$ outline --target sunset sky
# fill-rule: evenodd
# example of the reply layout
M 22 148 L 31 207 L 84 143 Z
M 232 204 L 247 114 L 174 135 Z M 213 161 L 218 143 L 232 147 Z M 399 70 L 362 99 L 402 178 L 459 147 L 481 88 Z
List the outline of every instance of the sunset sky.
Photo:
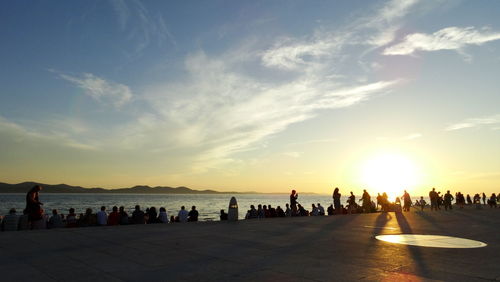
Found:
M 50 184 L 64 183 L 89 187 L 119 188 L 136 185 L 187 186 L 191 188 L 231 191 L 287 192 L 292 188 L 303 191 L 329 194 L 337 185 L 343 193 L 408 189 L 413 196 L 423 195 L 434 186 L 439 190 L 496 193 L 500 191 L 500 1 L 421 1 L 415 0 L 375 1 L 40 1 L 0 1 L 0 182 L 16 183 L 30 180 Z

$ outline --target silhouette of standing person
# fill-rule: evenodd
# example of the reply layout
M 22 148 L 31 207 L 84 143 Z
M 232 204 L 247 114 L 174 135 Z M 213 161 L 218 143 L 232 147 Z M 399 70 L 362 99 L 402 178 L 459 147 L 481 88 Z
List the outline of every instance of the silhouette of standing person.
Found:
M 421 208 L 421 211 L 423 211 L 426 204 L 426 202 L 423 197 L 422 195 L 420 198 L 419 204 Z
M 365 190 L 367 189 L 363 190 L 362 198 L 359 200 L 362 201 L 362 205 L 363 211 L 364 213 L 368 213 L 370 212 L 371 202 L 371 198 L 367 191 Z
M 431 211 L 434 210 L 436 210 L 437 212 L 438 206 L 438 198 L 439 196 L 435 190 L 435 188 L 431 188 L 433 189 L 429 192 L 429 196 L 431 203 Z
M 445 210 L 452 210 L 452 202 L 454 198 L 451 194 L 449 189 L 446 194 L 444 196 L 444 204 Z
M 348 199 L 348 213 L 351 214 L 356 208 L 355 196 L 351 190 L 350 195 Z
M 26 196 L 26 210 L 28 214 L 29 218 L 30 221 L 33 222 L 42 219 L 43 215 L 43 210 L 40 206 L 44 204 L 39 201 L 39 193 L 42 189 L 43 188 L 39 185 L 35 185 L 35 186 L 31 188 L 28 192 Z
M 381 195 L 379 194 L 381 193 L 377 193 L 376 202 L 376 206 L 377 210 L 380 205 L 382 208 L 382 204 L 383 200 Z
M 292 211 L 292 216 L 298 215 L 297 214 L 297 205 L 298 193 L 296 193 L 296 190 L 292 190 L 291 192 L 290 199 L 290 204 Z
M 335 214 L 341 214 L 342 212 L 340 198 L 341 198 L 341 194 L 339 193 L 339 189 L 337 186 L 334 190 L 332 197 L 333 199 L 334 210 Z
M 497 195 L 494 194 L 496 193 L 492 193 L 492 195 L 490 197 L 489 201 L 488 201 L 490 208 L 497 208 L 497 197 L 498 199 Z
M 382 211 L 386 212 L 389 211 L 389 203 L 388 196 L 386 192 L 383 192 L 382 197 Z
M 405 189 L 404 191 L 404 195 L 402 196 L 404 205 L 403 206 L 403 211 L 410 211 L 410 209 L 412 202 L 411 198 L 409 194 Z
M 467 205 L 472 205 L 472 203 L 473 203 L 471 198 L 469 194 L 468 193 L 466 197 L 467 201 Z

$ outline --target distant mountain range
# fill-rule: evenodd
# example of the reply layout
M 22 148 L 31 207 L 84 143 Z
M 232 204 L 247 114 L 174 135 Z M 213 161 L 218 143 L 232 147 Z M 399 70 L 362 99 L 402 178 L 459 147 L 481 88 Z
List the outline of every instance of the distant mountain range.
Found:
M 126 193 L 131 194 L 232 194 L 253 193 L 257 192 L 221 192 L 213 190 L 194 190 L 187 187 L 177 187 L 159 186 L 155 187 L 145 186 L 136 186 L 128 188 L 109 189 L 99 188 L 86 188 L 79 186 L 74 186 L 63 184 L 52 185 L 32 182 L 25 182 L 17 184 L 0 183 L 0 193 L 25 193 L 35 185 L 41 185 L 43 188 L 42 192 L 45 193 L 118 193 L 122 194 Z

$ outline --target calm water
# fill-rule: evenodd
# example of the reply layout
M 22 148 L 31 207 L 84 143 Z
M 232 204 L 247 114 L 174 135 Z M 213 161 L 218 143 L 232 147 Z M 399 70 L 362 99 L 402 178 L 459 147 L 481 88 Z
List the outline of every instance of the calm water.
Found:
M 205 195 L 193 194 L 189 195 L 141 194 L 48 194 L 40 193 L 40 201 L 44 203 L 44 208 L 47 214 L 53 209 L 57 209 L 60 213 L 67 214 L 70 207 L 75 209 L 77 214 L 84 213 L 86 208 L 91 207 L 95 213 L 102 206 L 106 206 L 109 212 L 112 206 L 124 206 L 128 212 L 132 212 L 136 204 L 139 204 L 143 210 L 153 206 L 157 208 L 165 207 L 169 216 L 177 214 L 183 204 L 189 211 L 194 204 L 199 212 L 200 220 L 219 220 L 220 209 L 224 209 L 227 213 L 230 198 L 233 195 L 227 194 L 215 194 Z M 285 207 L 285 204 L 289 202 L 289 196 L 285 194 L 237 194 L 236 197 L 239 207 L 239 217 L 243 219 L 251 204 L 257 205 L 259 204 Z M 25 207 L 25 194 L 0 194 L 0 214 L 4 215 L 8 213 L 8 210 L 13 207 L 20 213 Z M 311 204 L 315 204 L 319 203 L 326 209 L 332 202 L 331 195 L 300 194 L 298 202 L 307 209 L 311 211 Z M 342 197 L 342 204 L 347 201 L 347 197 Z M 358 195 L 356 199 L 361 199 Z

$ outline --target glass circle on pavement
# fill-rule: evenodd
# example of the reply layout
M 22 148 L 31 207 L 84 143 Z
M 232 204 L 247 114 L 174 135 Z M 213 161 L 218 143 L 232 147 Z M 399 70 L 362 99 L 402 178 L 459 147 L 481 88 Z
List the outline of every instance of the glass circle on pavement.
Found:
M 425 247 L 446 248 L 478 248 L 487 246 L 487 244 L 479 241 L 449 236 L 433 235 L 404 234 L 400 234 L 396 235 L 379 235 L 375 237 L 376 239 L 387 242 L 391 243 L 408 245 Z

